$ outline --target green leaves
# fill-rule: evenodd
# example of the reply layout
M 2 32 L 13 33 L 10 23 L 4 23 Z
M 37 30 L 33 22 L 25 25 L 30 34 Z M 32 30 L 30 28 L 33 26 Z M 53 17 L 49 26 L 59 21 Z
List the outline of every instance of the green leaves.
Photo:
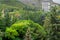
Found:
M 0 37 L 0 40 L 2 40 L 2 37 Z
M 21 39 L 21 35 L 22 35 L 22 39 L 23 39 L 26 33 L 28 28 L 30 28 L 30 31 L 32 38 L 37 39 L 35 38 L 39 36 L 37 35 L 40 35 L 45 36 L 46 34 L 46 33 L 43 27 L 38 24 L 33 22 L 34 21 L 28 20 L 23 20 L 19 21 L 14 24 L 9 28 L 6 29 L 6 37 L 10 38 L 14 38 L 19 35 Z
M 24 11 L 20 13 L 20 20 L 31 20 L 37 23 L 42 24 L 43 23 L 42 20 L 44 19 L 44 15 L 45 16 L 43 11 L 28 11 L 24 10 Z M 42 19 L 42 17 L 43 17 L 43 18 Z
M 14 39 L 16 35 L 17 37 L 19 35 L 17 31 L 11 28 L 7 28 L 5 32 L 5 37 L 11 38 Z

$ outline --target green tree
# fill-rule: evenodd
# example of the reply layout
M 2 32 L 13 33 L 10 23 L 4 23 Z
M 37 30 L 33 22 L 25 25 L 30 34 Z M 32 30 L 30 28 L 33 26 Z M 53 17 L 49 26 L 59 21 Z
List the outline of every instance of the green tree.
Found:
M 33 40 L 37 39 L 38 35 L 41 35 L 41 37 L 43 36 L 44 37 L 46 35 L 46 33 L 43 27 L 36 23 L 35 23 L 33 21 L 30 21 L 30 20 L 21 20 L 21 21 L 19 21 L 14 24 L 10 28 L 17 31 L 20 34 L 18 35 L 20 39 L 22 39 L 23 40 L 25 35 L 27 33 L 28 30 L 28 27 L 30 29 L 30 32 L 31 32 L 31 37 Z M 11 34 L 9 33 L 10 31 L 8 32 L 8 30 L 6 30 L 6 33 L 8 32 L 8 33 Z M 12 36 L 12 34 L 10 36 Z M 6 34 L 9 37 L 8 35 Z M 30 34 L 30 33 L 28 32 Z M 9 29 L 10 30 L 10 29 Z

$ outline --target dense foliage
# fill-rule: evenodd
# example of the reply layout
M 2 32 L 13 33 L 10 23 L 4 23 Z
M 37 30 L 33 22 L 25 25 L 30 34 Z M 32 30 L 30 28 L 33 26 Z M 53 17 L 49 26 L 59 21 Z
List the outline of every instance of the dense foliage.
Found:
M 43 27 L 38 24 L 33 22 L 34 21 L 26 20 L 21 20 L 23 21 L 19 21 L 14 24 L 9 28 L 6 29 L 6 35 L 5 33 L 6 37 L 13 39 L 17 37 L 18 36 L 20 37 L 18 38 L 24 39 L 24 35 L 26 34 L 25 38 L 27 35 L 28 37 L 30 33 L 31 33 L 30 37 L 31 35 L 31 39 L 36 40 L 37 40 L 37 39 L 40 34 L 41 37 L 44 36 L 42 37 L 46 36 L 46 33 Z M 28 30 L 29 34 L 26 33 Z
M 31 7 L 22 3 L 18 1 L 16 3 L 16 0 L 0 0 L 1 1 L 0 4 L 1 2 L 0 7 L 0 40 L 60 40 L 60 6 L 52 7 L 49 12 L 44 12 L 43 10 L 39 10 L 33 7 Z

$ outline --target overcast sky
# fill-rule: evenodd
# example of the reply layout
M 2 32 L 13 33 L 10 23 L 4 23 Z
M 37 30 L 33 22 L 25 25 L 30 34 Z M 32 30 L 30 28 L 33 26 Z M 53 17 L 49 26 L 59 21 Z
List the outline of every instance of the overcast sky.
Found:
M 60 0 L 52 0 L 55 2 L 60 4 Z

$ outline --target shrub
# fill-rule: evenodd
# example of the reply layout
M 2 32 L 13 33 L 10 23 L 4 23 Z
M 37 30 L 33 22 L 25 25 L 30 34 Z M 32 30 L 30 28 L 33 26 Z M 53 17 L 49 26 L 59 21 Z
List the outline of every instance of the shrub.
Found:
M 15 30 L 11 28 L 7 28 L 5 32 L 5 37 L 9 38 L 8 39 L 12 38 L 10 39 L 14 39 L 16 35 L 17 36 L 18 36 L 18 32 Z
M 33 22 L 34 21 L 28 20 L 23 20 L 19 21 L 14 24 L 9 28 L 6 29 L 6 33 L 7 37 L 12 37 L 13 38 L 19 34 L 19 37 L 23 39 L 26 33 L 28 28 L 30 28 L 31 37 L 34 39 L 35 39 L 39 36 L 37 35 L 45 36 L 46 34 L 46 33 L 43 27 L 38 24 Z M 12 34 L 10 34 L 11 31 Z M 17 34 L 17 32 L 18 32 L 18 33 Z

